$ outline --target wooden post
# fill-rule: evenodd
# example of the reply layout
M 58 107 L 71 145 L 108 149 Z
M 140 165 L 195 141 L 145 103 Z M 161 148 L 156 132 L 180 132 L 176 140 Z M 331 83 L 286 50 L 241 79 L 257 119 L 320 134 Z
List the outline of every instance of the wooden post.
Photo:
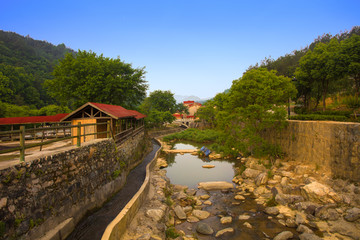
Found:
M 20 126 L 20 148 L 21 146 L 20 153 L 20 161 L 24 162 L 25 160 L 25 126 Z
M 111 126 L 110 125 L 111 123 L 109 119 L 107 122 L 107 138 L 110 138 L 111 134 L 110 132 L 111 130 Z
M 77 131 L 77 147 L 80 147 L 81 145 L 81 122 L 78 122 Z
M 13 136 L 12 131 L 14 131 L 14 125 L 11 125 L 11 130 L 10 137 L 11 143 L 13 140 Z

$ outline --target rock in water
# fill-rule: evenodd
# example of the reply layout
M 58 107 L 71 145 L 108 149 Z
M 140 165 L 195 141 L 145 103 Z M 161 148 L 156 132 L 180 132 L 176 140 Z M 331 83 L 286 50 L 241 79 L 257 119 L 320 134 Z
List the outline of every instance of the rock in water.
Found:
M 221 223 L 224 224 L 228 224 L 232 222 L 232 217 L 230 216 L 226 216 L 228 217 L 222 217 L 220 220 Z
M 285 231 L 280 233 L 272 240 L 285 240 L 289 239 L 293 237 L 293 233 L 289 231 Z
M 222 181 L 219 181 L 215 182 L 201 182 L 198 184 L 198 188 L 201 189 L 203 189 L 207 191 L 214 190 L 219 190 L 230 189 L 234 188 L 233 184 L 228 182 Z
M 214 165 L 204 165 L 201 167 L 206 168 L 214 168 L 216 166 Z
M 276 207 L 268 207 L 266 208 L 265 209 L 265 213 L 266 213 L 270 215 L 278 215 L 279 213 L 279 209 Z
M 214 230 L 207 224 L 205 223 L 199 222 L 196 227 L 196 231 L 199 233 L 206 235 L 210 235 L 213 234 Z
M 177 205 L 174 209 L 174 211 L 177 217 L 181 220 L 185 220 L 187 217 L 186 218 L 186 214 L 185 212 L 181 206 Z
M 208 218 L 210 215 L 210 213 L 206 211 L 198 210 L 193 210 L 192 215 L 196 217 L 201 220 Z
M 233 233 L 234 231 L 234 229 L 232 228 L 227 228 L 223 229 L 217 232 L 215 237 L 219 237 L 227 233 Z
M 323 239 L 319 237 L 314 234 L 308 233 L 304 233 L 300 235 L 299 236 L 300 240 L 320 240 Z

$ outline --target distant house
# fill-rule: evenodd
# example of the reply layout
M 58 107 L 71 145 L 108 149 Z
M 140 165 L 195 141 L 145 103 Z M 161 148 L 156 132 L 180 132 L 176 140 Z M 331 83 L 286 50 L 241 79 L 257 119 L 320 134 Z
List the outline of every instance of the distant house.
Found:
M 107 137 L 107 133 L 103 133 L 107 131 L 108 127 L 106 123 L 110 123 L 109 127 L 111 132 L 111 136 L 113 137 L 122 132 L 129 129 L 136 129 L 144 125 L 144 118 L 147 116 L 134 110 L 128 110 L 120 106 L 114 105 L 104 104 L 98 103 L 88 102 L 63 118 L 62 117 L 61 121 L 71 121 L 72 125 L 77 125 L 78 123 L 85 124 L 94 124 L 87 126 L 81 128 L 81 135 L 86 135 L 81 138 L 81 142 L 89 141 L 94 139 Z M 72 128 L 72 136 L 77 136 L 77 128 Z M 73 144 L 76 144 L 76 138 L 73 138 Z M 92 133 L 98 133 L 94 135 L 89 135 Z
M 195 119 L 195 115 L 198 110 L 198 109 L 203 105 L 194 101 L 184 101 L 183 104 L 188 107 L 189 114 L 186 116 L 184 117 L 186 118 Z

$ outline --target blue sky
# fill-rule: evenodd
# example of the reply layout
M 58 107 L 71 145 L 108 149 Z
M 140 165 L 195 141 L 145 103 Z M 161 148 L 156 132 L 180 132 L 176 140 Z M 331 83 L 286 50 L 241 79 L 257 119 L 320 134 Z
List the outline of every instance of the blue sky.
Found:
M 119 57 L 127 63 L 132 63 L 134 67 L 146 67 L 146 79 L 149 85 L 149 91 L 159 90 L 169 90 L 178 95 L 194 95 L 208 99 L 230 87 L 233 80 L 239 78 L 248 67 L 270 56 L 275 58 L 307 46 L 317 37 L 325 33 L 336 34 L 360 24 L 360 0 L 329 0 L 325 1 L 315 0 L 258 1 L 208 0 L 137 0 L 119 1 L 35 0 L 0 0 L 0 29 L 30 36 L 38 40 L 45 40 L 56 45 L 62 43 L 75 50 L 89 50 L 113 58 Z

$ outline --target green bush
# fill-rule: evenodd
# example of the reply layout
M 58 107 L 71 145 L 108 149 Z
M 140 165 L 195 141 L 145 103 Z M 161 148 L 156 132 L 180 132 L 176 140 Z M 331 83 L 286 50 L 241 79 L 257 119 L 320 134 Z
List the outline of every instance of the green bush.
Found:
M 348 107 L 352 109 L 359 108 L 360 106 L 360 98 L 356 99 L 356 96 L 349 96 L 345 97 L 342 101 L 344 105 L 345 104 Z
M 214 142 L 217 140 L 221 133 L 215 130 L 211 129 L 201 130 L 193 128 L 191 128 L 184 131 L 169 135 L 164 137 L 163 139 L 164 141 L 179 140 L 185 140 L 203 143 L 204 142 Z
M 345 116 L 332 115 L 328 115 L 310 114 L 304 114 L 306 115 L 302 115 L 290 116 L 289 120 L 310 120 L 327 121 L 337 121 L 346 122 L 351 120 L 349 118 Z

